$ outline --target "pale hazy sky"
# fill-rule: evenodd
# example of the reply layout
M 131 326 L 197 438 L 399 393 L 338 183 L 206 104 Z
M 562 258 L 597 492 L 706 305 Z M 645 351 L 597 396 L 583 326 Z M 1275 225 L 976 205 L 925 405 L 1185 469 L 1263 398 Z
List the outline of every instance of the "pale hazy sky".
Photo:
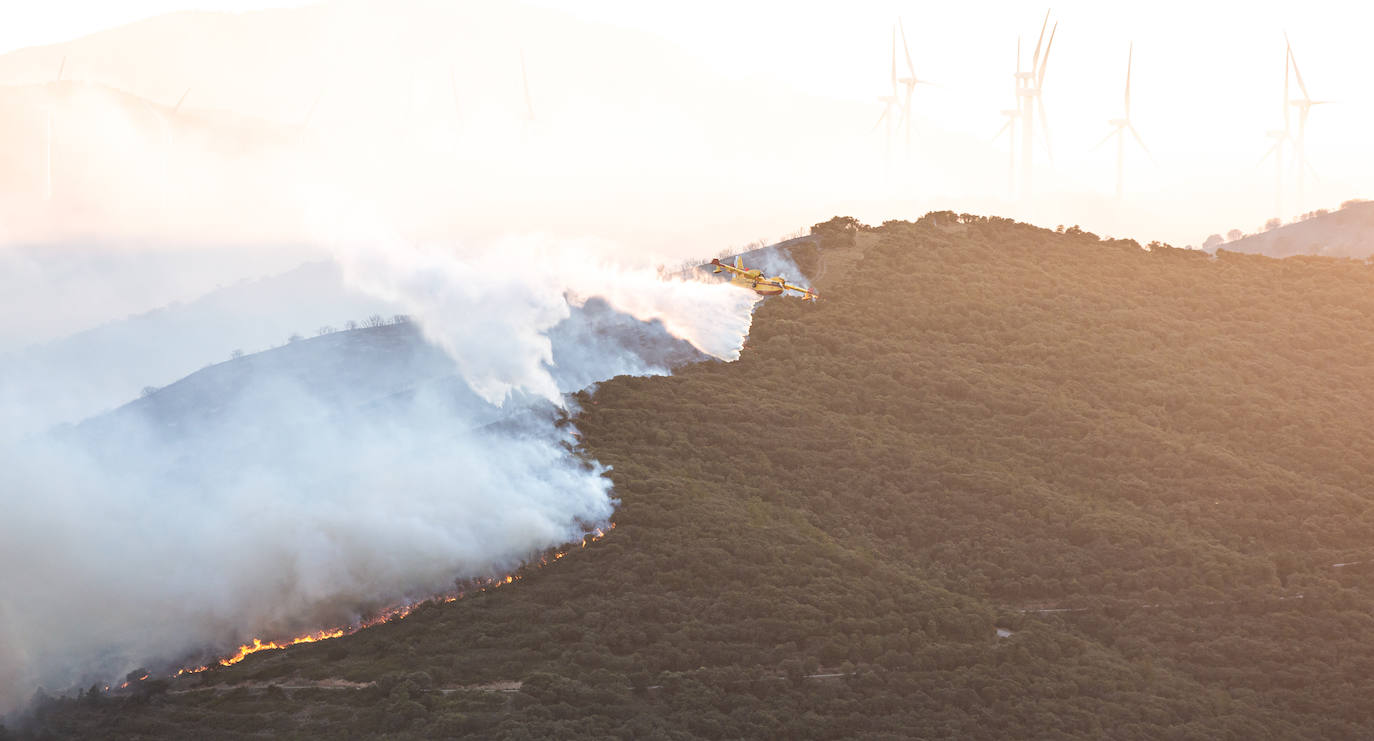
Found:
M 1256 165 L 1271 143 L 1264 132 L 1281 126 L 1283 33 L 1287 30 L 1312 97 L 1336 102 L 1313 109 L 1308 129 L 1308 159 L 1320 179 L 1309 182 L 1306 209 L 1335 205 L 1344 198 L 1374 196 L 1374 140 L 1368 135 L 1374 104 L 1363 70 L 1374 68 L 1374 5 L 1330 0 L 1303 3 L 1162 1 L 1125 3 L 1073 1 L 1055 3 L 1051 20 L 1060 24 L 1043 92 L 1055 149 L 1052 189 L 1095 196 L 1110 197 L 1116 164 L 1112 145 L 1092 149 L 1109 130 L 1107 121 L 1120 114 L 1127 43 L 1134 42 L 1133 118 L 1154 156 L 1151 162 L 1131 144 L 1127 153 L 1127 192 L 1157 196 L 1188 192 L 1187 203 L 1211 190 L 1256 202 L 1253 211 L 1231 210 L 1215 228 L 1255 229 L 1272 210 L 1272 167 Z M 642 30 L 660 36 L 727 74 L 827 97 L 872 103 L 875 119 L 881 108 L 874 98 L 885 92 L 892 22 L 902 16 L 918 75 L 939 82 L 941 87 L 917 89 L 916 104 L 920 125 L 987 139 L 989 148 L 1005 151 L 1006 141 L 991 142 L 1002 122 L 999 111 L 1013 104 L 1011 75 L 1018 34 L 1029 57 L 1045 6 L 1011 1 L 934 4 L 909 2 L 789 3 L 710 0 L 672 5 L 624 0 L 528 0 L 594 21 Z M 23 8 L 0 28 L 0 51 L 59 41 L 176 9 L 240 10 L 308 4 L 294 1 L 236 2 L 229 0 L 55 0 Z M 1284 203 L 1289 218 L 1295 205 L 1291 194 Z
M 1271 167 L 1254 168 L 1271 143 L 1264 132 L 1282 126 L 1283 43 L 1287 31 L 1312 98 L 1336 101 L 1312 110 L 1307 141 L 1309 160 L 1322 182 L 1309 184 L 1309 208 L 1333 204 L 1319 201 L 1324 192 L 1374 196 L 1374 142 L 1368 134 L 1374 121 L 1374 89 L 1364 75 L 1374 67 L 1374 4 L 1320 0 L 1302 3 L 1165 0 L 1129 3 L 1076 0 L 1052 3 L 1051 23 L 1060 22 L 1045 82 L 1045 97 L 1059 170 L 1077 189 L 1111 192 L 1115 162 L 1111 145 L 1092 150 L 1109 129 L 1107 121 L 1121 114 L 1127 45 L 1134 41 L 1133 120 L 1155 156 L 1154 164 L 1128 147 L 1128 189 L 1164 190 L 1192 180 L 1207 170 L 1253 170 L 1257 180 L 1272 183 Z M 891 2 L 792 4 L 709 1 L 665 13 L 660 4 L 617 0 L 577 3 L 579 14 L 655 31 L 727 69 L 749 72 L 812 93 L 868 101 L 883 93 L 890 61 L 889 28 L 898 16 L 902 16 L 918 75 L 939 82 L 943 87 L 918 89 L 918 103 L 934 126 L 991 138 L 1002 123 L 997 111 L 1013 106 L 1011 77 L 1019 34 L 1027 59 L 1047 5 L 1012 1 L 952 3 Z M 807 55 L 804 47 L 819 36 L 819 28 L 837 49 Z M 551 0 L 532 0 L 550 6 L 568 5 Z
M 246 2 L 239 0 L 47 0 L 40 3 L 13 4 L 5 13 L 6 22 L 0 28 L 0 53 L 26 47 L 60 42 L 161 14 L 183 10 L 246 11 L 267 8 L 301 6 L 313 3 L 293 0 Z

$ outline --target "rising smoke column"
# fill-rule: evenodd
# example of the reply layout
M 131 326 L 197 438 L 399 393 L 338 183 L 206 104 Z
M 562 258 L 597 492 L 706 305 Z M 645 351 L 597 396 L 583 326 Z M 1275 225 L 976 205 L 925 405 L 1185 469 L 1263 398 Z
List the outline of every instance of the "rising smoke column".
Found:
M 553 361 L 549 330 L 568 317 L 572 308 L 593 297 L 603 298 L 614 308 L 642 321 L 660 321 L 672 335 L 688 342 L 702 352 L 725 361 L 737 359 L 751 322 L 756 296 L 748 291 L 722 290 L 716 284 L 682 277 L 665 279 L 649 266 L 626 266 L 614 245 L 594 240 L 554 242 L 547 237 L 529 236 L 502 239 L 468 251 L 410 244 L 376 227 L 355 226 L 347 236 L 331 242 L 349 283 L 370 294 L 405 307 L 420 322 L 427 338 L 450 354 L 473 390 L 495 405 L 519 389 L 561 405 L 562 394 L 549 371 Z M 500 351 L 472 353 L 474 346 Z M 337 221 L 331 221 L 331 231 L 338 232 Z M 470 320 L 476 315 L 484 318 L 479 324 Z
M 575 540 L 610 517 L 615 504 L 603 468 L 572 456 L 573 434 L 546 415 L 529 414 L 517 433 L 484 424 L 429 385 L 361 407 L 340 408 L 323 371 L 301 377 L 256 373 L 225 410 L 219 396 L 198 397 L 176 385 L 139 404 L 165 398 L 173 421 L 206 413 L 208 422 L 169 430 L 163 417 L 120 412 L 68 431 L 0 448 L 0 580 L 0 711 L 16 707 L 41 683 L 54 690 L 115 677 L 137 666 L 158 666 L 221 653 L 251 637 L 273 638 L 352 623 L 373 609 L 446 591 L 456 579 L 497 574 L 542 551 Z M 427 338 L 451 358 L 454 373 L 488 411 L 505 412 L 536 399 L 563 406 L 550 332 L 593 297 L 643 321 L 654 321 L 708 355 L 732 360 L 748 330 L 755 297 L 745 291 L 683 280 L 661 280 L 652 269 L 616 263 L 613 248 L 594 242 L 562 243 L 531 237 L 462 248 L 420 247 L 353 229 L 349 239 L 329 243 L 354 286 L 406 308 Z M 556 353 L 577 363 L 580 377 L 601 380 L 643 365 L 612 351 L 593 356 L 574 347 Z M 296 345 L 276 352 L 306 352 Z

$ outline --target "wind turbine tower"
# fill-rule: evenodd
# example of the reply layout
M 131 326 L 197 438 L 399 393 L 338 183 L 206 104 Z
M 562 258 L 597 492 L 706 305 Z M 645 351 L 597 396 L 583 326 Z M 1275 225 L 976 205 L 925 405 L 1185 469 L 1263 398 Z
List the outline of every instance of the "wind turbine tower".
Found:
M 1117 139 L 1116 199 L 1122 199 L 1124 190 L 1123 181 L 1125 141 L 1125 135 L 1128 131 L 1140 146 L 1147 156 L 1151 156 L 1148 149 L 1143 140 L 1131 122 L 1130 117 L 1131 112 L 1130 93 L 1131 71 L 1133 52 L 1133 43 L 1128 48 L 1128 65 L 1126 78 L 1124 104 L 1124 114 L 1122 118 L 1114 119 L 1108 122 L 1112 129 L 1094 148 L 1099 147 L 1114 135 Z
M 878 97 L 878 101 L 884 104 L 884 109 L 872 130 L 875 130 L 886 122 L 886 159 L 890 160 L 894 119 L 900 114 L 900 99 L 898 95 L 898 84 L 896 60 L 896 47 L 897 27 L 893 26 L 892 35 L 891 62 L 890 73 L 890 94 Z
M 1294 158 L 1297 171 L 1297 208 L 1300 213 L 1304 205 L 1304 189 L 1306 177 L 1311 168 L 1306 159 L 1305 152 L 1305 130 L 1308 117 L 1312 106 L 1330 103 L 1331 101 L 1311 99 L 1300 72 L 1296 59 L 1286 33 L 1285 40 L 1287 51 L 1287 57 L 1302 97 L 1286 101 L 1288 105 L 1298 110 L 1298 126 L 1294 149 Z M 1288 78 L 1285 74 L 1285 99 L 1288 93 Z M 1285 120 L 1287 121 L 1287 111 L 1285 107 Z
M 918 78 L 915 71 L 904 30 L 904 25 L 899 17 L 898 29 L 900 30 L 903 48 L 908 70 L 907 76 L 895 80 L 905 88 L 905 95 L 903 104 L 902 123 L 904 130 L 907 159 L 911 157 L 912 98 L 914 89 L 921 84 L 932 84 L 928 81 Z M 895 78 L 895 42 L 894 45 L 894 69 L 893 74 Z
M 535 119 L 535 115 L 533 110 L 526 65 L 523 50 L 520 50 L 520 56 L 523 90 L 526 107 L 526 112 L 525 119 L 527 124 L 532 123 Z
M 1029 200 L 1032 190 L 1032 156 L 1034 116 L 1037 110 L 1049 158 L 1053 159 L 1046 116 L 1041 95 L 1049 56 L 1058 23 L 1051 29 L 1048 43 L 1045 43 L 1045 31 L 1048 26 L 1049 11 L 1047 11 L 1031 62 L 1030 70 L 1020 71 L 1018 52 L 1018 70 L 1015 76 L 1017 83 L 1018 107 L 1021 113 L 1022 135 L 1022 198 Z M 1042 42 L 1044 46 L 1044 58 L 1041 57 Z
M 1008 132 L 1009 150 L 1008 183 L 1008 200 L 1015 200 L 1016 139 L 1016 123 L 1020 116 L 1021 97 L 1019 92 L 1021 83 L 1021 71 L 1020 67 L 1021 55 L 1021 43 L 1018 37 L 1016 60 L 1016 72 L 1014 79 L 1016 97 L 1015 99 L 1017 108 L 1001 110 L 1001 115 L 1007 119 L 1003 126 L 994 137 L 994 142 L 1004 132 Z
M 1275 160 L 1275 208 L 1274 213 L 1276 217 L 1282 218 L 1283 172 L 1283 149 L 1285 144 L 1290 141 L 1289 81 L 1291 76 L 1291 46 L 1285 52 L 1285 71 L 1283 91 L 1282 112 L 1284 124 L 1282 129 L 1268 131 L 1266 135 L 1276 141 L 1259 161 L 1261 165 L 1271 154 Z

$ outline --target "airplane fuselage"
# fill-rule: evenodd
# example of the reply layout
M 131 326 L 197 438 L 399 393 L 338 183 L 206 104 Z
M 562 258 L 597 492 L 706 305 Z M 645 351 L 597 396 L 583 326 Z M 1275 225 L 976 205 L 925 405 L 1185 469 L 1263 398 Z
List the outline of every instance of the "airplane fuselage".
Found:
M 783 287 L 762 277 L 761 271 L 754 270 L 745 275 L 734 275 L 731 279 L 732 284 L 753 290 L 757 294 L 765 296 L 779 295 L 784 292 Z

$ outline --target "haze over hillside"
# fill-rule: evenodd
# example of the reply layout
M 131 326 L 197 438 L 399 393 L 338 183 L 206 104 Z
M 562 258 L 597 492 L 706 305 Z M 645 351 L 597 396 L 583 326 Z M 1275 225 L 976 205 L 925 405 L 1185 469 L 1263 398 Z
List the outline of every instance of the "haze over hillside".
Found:
M 476 393 L 448 353 L 425 340 L 426 329 L 401 316 L 389 323 L 324 334 L 212 365 L 105 414 L 49 432 L 21 427 L 28 439 L 0 439 L 5 493 L 22 496 L 1 528 L 8 554 L 29 553 L 25 567 L 8 560 L 0 652 L 0 707 L 8 712 L 35 687 L 105 682 L 143 664 L 172 669 L 230 653 L 234 646 L 264 634 L 291 634 L 358 623 L 386 607 L 444 592 L 463 580 L 498 575 L 544 550 L 578 538 L 606 520 L 613 505 L 596 465 L 568 455 L 569 430 L 555 425 L 561 411 L 549 400 L 520 388 L 495 401 Z M 572 392 L 617 374 L 655 374 L 708 357 L 655 322 L 639 321 L 597 297 L 576 306 L 548 332 L 550 377 L 562 392 Z M 138 543 L 110 572 L 105 552 Z M 77 609 L 78 602 L 119 605 L 104 614 Z
M 204 239 L 206 231 L 278 240 L 306 234 L 302 212 L 339 191 L 375 202 L 407 234 L 431 236 L 504 232 L 513 224 L 565 234 L 593 233 L 661 251 L 687 252 L 686 242 L 737 243 L 779 236 L 839 210 L 881 219 L 895 209 L 940 207 L 1013 214 L 1045 225 L 1080 223 L 1090 229 L 1184 244 L 1227 223 L 1263 223 L 1274 200 L 1267 180 L 1250 175 L 1281 88 L 1278 76 L 1259 73 L 1283 50 L 1275 25 L 1272 54 L 1251 54 L 1267 14 L 1245 18 L 1247 56 L 1214 55 L 1196 63 L 1235 75 L 1227 89 L 1194 90 L 1167 49 L 1188 45 L 1207 28 L 1173 28 L 1136 41 L 1136 114 L 1158 164 L 1133 149 L 1126 199 L 1111 199 L 1112 157 L 1091 147 L 1118 104 L 1127 31 L 1096 7 L 1067 7 L 1046 92 L 1053 137 L 1035 136 L 1036 197 L 1027 202 L 1007 200 L 1007 145 L 991 141 L 1009 100 L 1016 37 L 1034 35 L 1040 12 L 981 14 L 969 9 L 927 9 L 906 19 L 913 65 L 941 87 L 922 86 L 913 107 L 912 149 L 872 128 L 886 90 L 892 16 L 868 8 L 829 23 L 802 9 L 764 26 L 753 10 L 703 9 L 680 25 L 697 29 L 718 16 L 723 45 L 645 29 L 629 8 L 623 20 L 594 9 L 558 10 L 531 4 L 411 1 L 397 5 L 346 3 L 240 13 L 175 12 L 55 44 L 0 55 L 0 82 L 10 98 L 5 224 L 12 235 L 113 234 Z M 1328 176 L 1309 185 L 1306 209 L 1360 195 L 1362 175 L 1336 167 L 1369 156 L 1349 134 L 1364 115 L 1357 100 L 1314 118 L 1309 151 Z M 1309 80 L 1320 89 L 1332 89 L 1334 51 L 1303 45 Z M 42 202 L 45 124 L 52 109 L 55 202 Z M 729 66 L 743 47 L 757 48 L 770 64 Z M 1231 151 L 1244 137 L 1233 129 L 1242 114 L 1253 129 L 1253 150 Z M 776 68 L 790 64 L 808 74 L 777 80 Z M 87 91 L 94 102 L 74 109 L 70 91 Z M 71 172 L 72 157 L 91 161 L 90 171 Z M 1215 113 L 1202 119 L 1179 112 L 1206 108 Z M 106 89 L 134 98 L 107 101 Z M 759 39 L 733 42 L 753 28 Z
M 584 23 L 555 11 L 502 3 L 408 3 L 393 11 L 357 3 L 241 14 L 178 13 L 143 21 L 64 44 L 16 51 L 0 57 L 0 82 L 40 85 L 65 70 L 67 91 L 105 84 L 147 99 L 144 107 L 167 111 L 188 90 L 183 113 L 229 111 L 272 123 L 258 142 L 239 142 L 225 131 L 178 132 L 193 125 L 176 115 L 172 142 L 157 141 L 157 127 L 108 106 L 96 115 L 61 108 L 57 114 L 54 162 L 70 161 L 66 142 L 92 140 L 108 146 L 116 129 L 130 132 L 120 148 L 127 160 L 95 171 L 85 162 L 81 184 L 59 163 L 50 220 L 17 208 L 8 220 L 15 235 L 92 233 L 197 239 L 210 229 L 247 238 L 307 236 L 307 210 L 337 194 L 368 199 L 410 236 L 487 235 L 520 228 L 631 240 L 661 251 L 681 250 L 687 241 L 771 237 L 805 223 L 818 189 L 836 186 L 805 175 L 819 165 L 834 172 L 845 162 L 866 109 L 722 77 L 661 40 L 609 26 Z M 41 163 L 28 156 L 28 167 L 13 168 L 9 202 L 31 204 L 42 182 Z M 30 123 L 11 144 L 33 153 L 44 136 L 41 100 L 14 104 Z M 819 137 L 806 162 L 793 159 L 790 140 L 775 136 L 778 126 L 802 123 Z M 78 224 L 67 218 L 87 200 L 107 205 L 116 189 L 126 206 L 118 213 L 90 213 Z M 766 211 L 720 208 L 725 186 L 736 194 L 754 193 L 755 205 L 770 204 Z M 145 161 L 171 163 L 145 176 Z M 526 105 L 522 54 L 531 95 Z M 219 225 L 218 220 L 237 211 L 241 218 Z
M 45 343 L 0 353 L 0 408 L 13 423 L 9 434 L 23 434 L 60 423 L 74 423 L 134 398 L 145 388 L 163 386 L 203 367 L 227 359 L 231 353 L 250 353 L 284 344 L 289 340 L 367 323 L 369 317 L 380 316 L 388 321 L 403 310 L 397 303 L 380 300 L 348 286 L 337 263 L 313 262 L 278 275 L 239 282 L 184 303 L 178 302 Z
M 1374 209 L 1373 98 L 1361 71 L 1374 65 L 1374 5 L 1312 0 L 1301 8 L 1197 3 L 1023 5 L 1009 0 L 915 7 L 705 2 L 674 6 L 615 0 L 118 0 L 33 3 L 0 33 L 0 738 L 529 738 L 1374 739 L 1374 429 Z M 716 275 L 703 262 L 744 252 L 747 270 Z
M 1225 243 L 1225 249 L 1280 258 L 1298 255 L 1314 255 L 1363 259 L 1374 256 L 1374 202 L 1356 201 L 1345 204 L 1338 210 L 1331 212 L 1324 210 L 1310 214 L 1302 220 L 1283 225 Z
M 938 213 L 872 230 L 840 218 L 818 227 L 824 241 L 793 252 L 826 299 L 815 305 L 772 299 L 759 307 L 746 351 L 737 362 L 690 365 L 671 377 L 615 379 L 579 397 L 581 450 L 608 465 L 620 504 L 613 533 L 500 589 L 478 593 L 348 637 L 254 655 L 230 668 L 71 701 L 40 703 L 27 733 L 230 737 L 269 732 L 309 736 L 482 737 L 1102 738 L 1360 738 L 1374 730 L 1367 703 L 1374 630 L 1367 535 L 1373 516 L 1369 422 L 1374 273 L 1367 264 L 1331 259 L 1277 260 L 1225 252 L 1219 256 L 1042 230 L 1000 219 Z
M 110 244 L 95 240 L 82 244 L 16 244 L 0 249 L 0 289 L 15 311 L 0 317 L 0 354 L 20 350 L 170 305 L 192 302 L 229 285 L 279 274 L 321 257 L 319 250 L 305 245 L 272 244 L 254 245 L 234 244 L 204 245 L 190 250 L 181 245 L 166 245 L 160 248 L 112 249 Z

